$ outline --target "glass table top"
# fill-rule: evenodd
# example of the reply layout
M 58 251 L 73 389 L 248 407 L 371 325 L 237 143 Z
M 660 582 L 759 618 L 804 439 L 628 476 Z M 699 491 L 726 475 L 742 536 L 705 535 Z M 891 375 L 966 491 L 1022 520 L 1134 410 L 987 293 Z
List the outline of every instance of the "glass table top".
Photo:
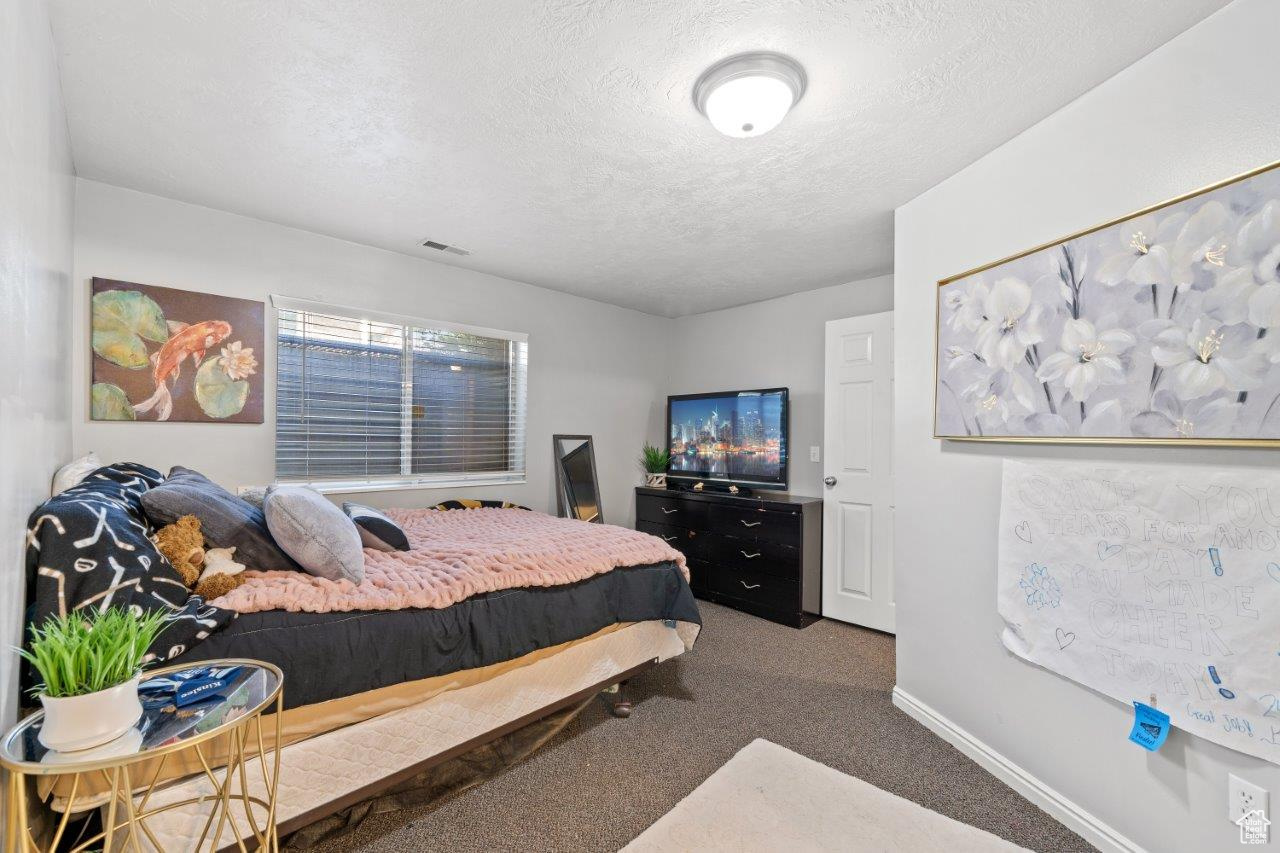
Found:
M 112 741 L 93 748 L 71 752 L 52 751 L 40 743 L 38 735 L 44 718 L 43 711 L 34 712 L 11 729 L 0 743 L 0 764 L 34 775 L 72 773 L 129 763 L 190 746 L 229 729 L 235 722 L 264 710 L 278 695 L 282 680 L 279 670 L 268 664 L 245 660 L 219 660 L 190 665 L 167 667 L 146 673 L 138 688 L 144 714 L 134 728 Z

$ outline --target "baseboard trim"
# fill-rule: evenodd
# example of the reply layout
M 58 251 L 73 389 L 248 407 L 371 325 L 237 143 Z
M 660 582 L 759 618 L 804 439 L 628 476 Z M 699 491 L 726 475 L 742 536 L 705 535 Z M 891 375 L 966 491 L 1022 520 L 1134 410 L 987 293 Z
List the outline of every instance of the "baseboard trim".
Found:
M 1144 853 L 1143 848 L 990 747 L 909 693 L 895 686 L 891 695 L 894 705 L 956 748 L 1047 813 L 1105 853 Z

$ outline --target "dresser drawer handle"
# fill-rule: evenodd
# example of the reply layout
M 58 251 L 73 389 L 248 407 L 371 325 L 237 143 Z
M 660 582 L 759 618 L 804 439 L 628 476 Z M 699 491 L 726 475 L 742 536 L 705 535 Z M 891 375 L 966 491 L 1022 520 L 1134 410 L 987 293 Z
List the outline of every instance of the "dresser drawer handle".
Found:
M 680 537 L 674 535 L 672 536 L 662 535 L 663 541 L 670 542 L 675 540 Z
M 761 556 L 761 552 L 752 553 L 748 553 L 743 550 L 739 552 L 747 559 L 753 559 Z
M 740 580 L 740 582 L 744 588 L 748 590 L 758 588 L 762 585 L 760 584 L 756 584 L 752 585 Z
M 664 514 L 671 514 L 675 513 L 679 511 L 678 509 L 668 509 L 662 506 L 662 510 Z
M 751 528 L 761 525 L 763 523 L 759 521 L 753 522 L 749 522 L 740 519 L 740 522 L 744 527 Z

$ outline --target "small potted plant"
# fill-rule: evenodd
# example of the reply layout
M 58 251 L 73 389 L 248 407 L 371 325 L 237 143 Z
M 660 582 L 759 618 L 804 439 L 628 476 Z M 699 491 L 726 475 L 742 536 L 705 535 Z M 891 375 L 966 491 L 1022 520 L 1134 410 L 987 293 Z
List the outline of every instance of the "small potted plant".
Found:
M 645 485 L 650 487 L 661 488 L 666 486 L 666 473 L 669 461 L 669 454 L 668 450 L 647 444 L 645 444 L 642 451 L 642 456 L 639 461 L 642 468 L 645 472 Z
M 34 668 L 42 681 L 31 690 L 41 701 L 45 714 L 38 738 L 50 750 L 65 752 L 87 749 L 109 742 L 130 730 L 143 715 L 137 691 L 144 659 L 150 646 L 166 625 L 169 616 L 164 610 L 138 615 L 117 607 L 50 618 L 41 626 L 31 625 L 28 648 L 17 650 Z

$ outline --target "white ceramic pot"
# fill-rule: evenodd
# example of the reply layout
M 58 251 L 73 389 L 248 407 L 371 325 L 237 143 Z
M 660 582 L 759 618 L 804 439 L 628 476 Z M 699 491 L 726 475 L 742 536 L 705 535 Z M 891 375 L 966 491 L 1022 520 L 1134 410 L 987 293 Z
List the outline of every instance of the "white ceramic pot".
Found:
M 39 742 L 49 749 L 65 752 L 83 750 L 102 745 L 128 732 L 142 717 L 142 709 L 138 695 L 139 674 L 129 681 L 94 693 L 67 697 L 56 697 L 39 696 L 45 713 L 38 736 Z
M 664 473 L 646 473 L 645 478 L 645 485 L 649 487 L 660 488 L 665 487 L 667 475 Z

